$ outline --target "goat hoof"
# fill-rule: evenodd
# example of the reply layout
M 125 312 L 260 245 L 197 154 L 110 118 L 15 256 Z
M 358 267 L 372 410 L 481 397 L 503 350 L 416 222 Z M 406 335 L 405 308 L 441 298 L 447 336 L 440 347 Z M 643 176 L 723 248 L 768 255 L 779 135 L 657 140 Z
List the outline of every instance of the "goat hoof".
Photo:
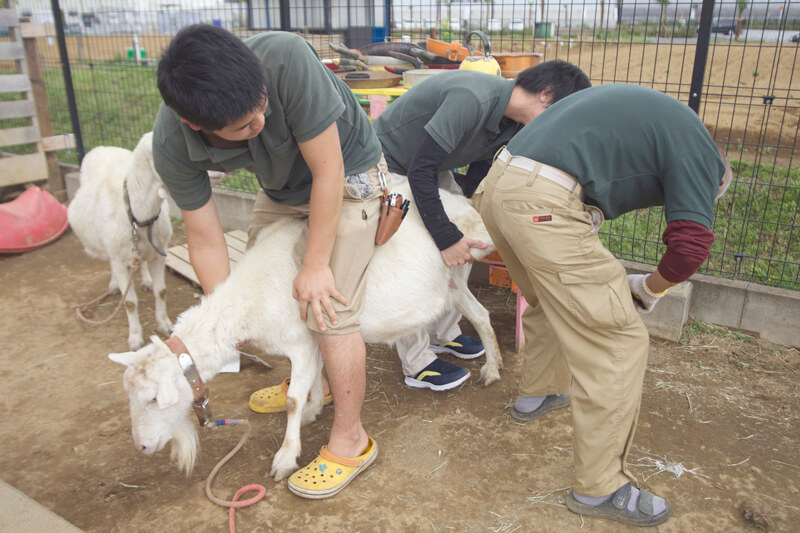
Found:
M 170 321 L 165 321 L 167 322 L 160 322 L 158 328 L 159 333 L 160 333 L 167 336 L 171 335 L 172 329 L 172 325 Z
M 273 465 L 270 474 L 272 478 L 276 482 L 278 482 L 289 477 L 292 473 L 298 469 L 298 465 L 295 463 L 293 467 L 289 468 L 279 468 Z
M 279 481 L 287 477 L 299 468 L 296 460 L 300 453 L 299 447 L 295 450 L 283 446 L 274 456 L 271 469 L 270 474 L 275 481 Z
M 495 369 L 490 369 L 485 367 L 481 368 L 480 376 L 481 374 L 481 380 L 485 387 L 489 385 L 500 380 L 499 370 Z
M 128 341 L 129 346 L 132 351 L 136 351 L 144 345 L 144 341 L 141 335 L 135 336 L 129 336 Z

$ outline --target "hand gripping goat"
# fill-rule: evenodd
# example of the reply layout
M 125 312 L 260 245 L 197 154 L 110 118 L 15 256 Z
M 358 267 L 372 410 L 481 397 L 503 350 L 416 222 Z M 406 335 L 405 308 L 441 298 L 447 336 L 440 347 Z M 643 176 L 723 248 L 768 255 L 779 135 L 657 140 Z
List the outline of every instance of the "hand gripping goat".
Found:
M 292 257 L 295 244 L 307 231 L 305 223 L 297 220 L 283 220 L 265 228 L 230 276 L 199 304 L 183 313 L 175 325 L 174 332 L 186 345 L 203 380 L 209 382 L 226 363 L 237 357 L 236 344 L 247 339 L 267 353 L 286 356 L 291 360 L 291 380 L 287 395 L 288 417 L 285 438 L 273 461 L 271 475 L 277 481 L 296 471 L 300 450 L 300 426 L 316 419 L 324 404 L 320 377 L 322 358 L 314 337 L 299 317 L 297 302 L 292 298 L 292 282 L 299 269 Z M 416 210 L 412 208 L 398 232 L 385 244 L 377 248 L 368 273 L 366 302 L 361 318 L 361 331 L 366 343 L 390 343 L 433 322 L 447 310 L 454 308 L 461 312 L 475 327 L 486 349 L 486 361 L 479 374 L 486 385 L 498 380 L 502 360 L 487 311 L 468 290 L 465 267 L 447 267 Z M 137 351 L 108 356 L 114 361 L 128 366 L 124 376 L 124 385 L 129 394 L 133 437 L 136 448 L 151 455 L 173 439 L 172 456 L 180 468 L 190 472 L 196 459 L 198 440 L 190 409 L 193 395 L 174 354 L 156 337 L 151 344 Z M 478 214 L 465 198 L 440 191 L 447 214 L 467 236 L 487 242 L 491 242 Z M 484 250 L 471 249 L 478 259 L 493 251 L 491 247 Z M 410 191 L 396 186 L 396 191 L 410 198 Z

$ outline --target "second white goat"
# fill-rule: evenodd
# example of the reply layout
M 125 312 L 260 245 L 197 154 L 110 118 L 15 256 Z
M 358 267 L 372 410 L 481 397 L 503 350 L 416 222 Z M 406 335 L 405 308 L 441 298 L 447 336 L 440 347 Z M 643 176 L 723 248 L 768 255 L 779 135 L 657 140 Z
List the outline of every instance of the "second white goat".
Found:
M 141 225 L 136 231 L 141 262 L 140 268 L 143 287 L 152 289 L 155 300 L 155 312 L 158 331 L 166 335 L 170 332 L 172 325 L 166 311 L 165 260 L 148 241 L 148 231 L 154 245 L 166 251 L 172 232 L 166 190 L 152 163 L 152 133 L 148 132 L 142 137 L 133 151 L 118 147 L 100 146 L 88 152 L 82 162 L 80 172 L 80 186 L 68 208 L 68 219 L 73 230 L 83 244 L 88 255 L 97 259 L 109 261 L 111 269 L 109 291 L 119 290 L 124 292 L 129 284 L 131 268 L 135 261 L 132 243 L 132 224 L 129 214 Z M 125 308 L 129 324 L 128 343 L 132 350 L 143 345 L 142 327 L 138 316 L 138 302 L 133 282 L 132 281 L 125 297 Z M 129 202 L 124 199 L 127 187 Z

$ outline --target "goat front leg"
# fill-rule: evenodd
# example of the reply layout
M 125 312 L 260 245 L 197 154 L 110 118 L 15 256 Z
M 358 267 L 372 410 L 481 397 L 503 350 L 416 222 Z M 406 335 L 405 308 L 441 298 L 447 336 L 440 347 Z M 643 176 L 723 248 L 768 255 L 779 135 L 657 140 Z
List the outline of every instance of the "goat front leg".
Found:
M 136 350 L 144 344 L 141 325 L 139 320 L 138 311 L 138 301 L 135 290 L 134 284 L 129 266 L 121 261 L 112 259 L 111 264 L 112 276 L 121 292 L 125 292 L 126 288 L 128 288 L 125 298 L 125 310 L 127 315 L 129 331 L 128 334 L 128 343 L 131 350 Z
M 297 459 L 301 452 L 301 442 L 300 437 L 303 413 L 314 379 L 319 380 L 319 368 L 308 368 L 316 365 L 304 365 L 303 361 L 293 360 L 290 384 L 286 395 L 287 423 L 284 440 L 273 460 L 270 474 L 275 481 L 279 481 L 287 477 L 298 468 Z
M 167 314 L 166 303 L 165 269 L 166 259 L 159 255 L 156 258 L 148 262 L 145 269 L 143 264 L 143 275 L 145 270 L 149 272 L 148 276 L 151 280 L 153 293 L 155 302 L 155 310 L 156 320 L 159 332 L 166 336 L 170 335 L 172 328 L 172 324 Z

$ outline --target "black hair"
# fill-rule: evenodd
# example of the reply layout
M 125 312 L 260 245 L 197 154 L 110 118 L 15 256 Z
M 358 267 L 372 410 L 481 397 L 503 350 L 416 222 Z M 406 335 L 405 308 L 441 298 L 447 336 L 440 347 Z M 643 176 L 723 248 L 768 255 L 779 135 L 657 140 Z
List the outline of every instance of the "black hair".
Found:
M 197 24 L 185 27 L 178 32 L 164 51 L 157 70 L 157 84 L 164 102 L 182 118 L 204 129 L 219 130 L 262 105 L 266 94 L 264 69 L 258 58 L 240 39 L 225 29 L 205 24 Z
M 551 104 L 577 91 L 591 87 L 591 83 L 585 73 L 577 66 L 562 60 L 550 60 L 524 70 L 520 72 L 515 81 L 515 86 L 519 86 L 530 94 L 537 94 L 549 89 L 552 94 Z

